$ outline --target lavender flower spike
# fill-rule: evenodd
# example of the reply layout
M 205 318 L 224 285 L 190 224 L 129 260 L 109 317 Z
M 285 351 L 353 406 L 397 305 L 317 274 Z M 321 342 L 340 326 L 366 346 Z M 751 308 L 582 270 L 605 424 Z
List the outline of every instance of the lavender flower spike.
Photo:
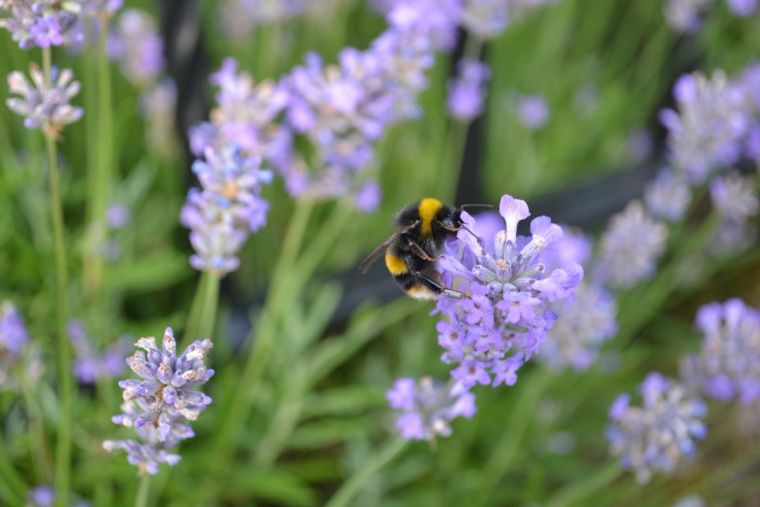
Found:
M 437 384 L 428 376 L 420 379 L 404 378 L 397 379 L 393 386 L 386 394 L 391 407 L 399 412 L 396 421 L 396 425 L 403 438 L 410 440 L 433 440 L 438 436 L 450 436 L 452 432 L 449 422 L 459 416 L 469 418 L 473 416 L 476 410 L 475 397 L 460 383 L 450 383 L 446 386 Z
M 86 0 L 0 0 L 0 27 L 8 30 L 21 49 L 29 49 L 35 46 L 42 48 L 66 45 L 81 42 L 84 38 L 80 20 L 82 15 L 89 7 Z
M 576 288 L 583 276 L 583 269 L 576 262 L 566 262 L 552 270 L 546 269 L 540 258 L 541 252 L 559 240 L 563 234 L 562 229 L 545 216 L 535 218 L 531 224 L 532 237 L 517 237 L 517 223 L 530 215 L 526 202 L 504 195 L 498 211 L 505 221 L 504 229 L 496 232 L 494 239 L 478 238 L 463 230 L 458 233 L 457 240 L 446 245 L 446 252 L 438 264 L 445 285 L 464 293 L 461 299 L 442 297 L 438 299 L 436 310 L 445 317 L 437 326 L 440 344 L 444 349 L 442 361 L 456 365 L 451 375 L 467 388 L 475 384 L 512 385 L 517 381 L 517 370 L 539 350 L 557 316 L 550 308 L 551 303 L 572 299 Z M 470 232 L 479 229 L 471 215 L 463 213 L 462 218 Z
M 490 71 L 487 65 L 472 59 L 462 59 L 458 65 L 458 75 L 449 85 L 448 109 L 452 117 L 466 121 L 470 121 L 482 113 L 485 91 L 485 86 L 490 76 Z
M 40 128 L 47 134 L 56 136 L 64 126 L 80 119 L 83 113 L 82 109 L 69 104 L 72 98 L 79 92 L 80 86 L 78 82 L 73 80 L 73 74 L 71 70 L 65 69 L 59 73 L 55 68 L 52 75 L 52 87 L 46 86 L 43 75 L 38 66 L 31 64 L 30 69 L 31 82 L 20 71 L 14 71 L 9 74 L 7 79 L 10 92 L 22 96 L 7 99 L 6 103 L 11 110 L 25 117 L 24 125 L 28 128 Z
M 181 441 L 194 435 L 189 422 L 196 420 L 198 416 L 211 402 L 211 398 L 196 389 L 213 377 L 214 371 L 206 368 L 204 361 L 212 346 L 211 340 L 194 341 L 181 355 L 177 356 L 176 345 L 171 328 L 167 328 L 164 335 L 162 349 L 157 348 L 155 337 L 142 338 L 135 343 L 139 350 L 127 359 L 127 364 L 140 378 L 121 381 L 119 385 L 123 390 L 124 403 L 122 407 L 123 413 L 114 417 L 113 422 L 135 430 L 138 440 L 105 441 L 102 446 L 107 450 L 122 449 L 128 452 L 128 461 L 137 467 L 140 473 L 156 474 L 161 463 L 175 465 L 181 457 L 169 451 Z
M 15 389 L 17 384 L 13 370 L 22 362 L 22 355 L 29 341 L 28 333 L 25 325 L 15 305 L 9 301 L 4 301 L 0 307 L 0 391 Z
M 610 425 L 607 429 L 607 436 L 612 454 L 620 457 L 620 464 L 624 469 L 633 471 L 640 483 L 647 483 L 655 471 L 669 472 L 673 470 L 679 462 L 694 455 L 696 450 L 695 440 L 703 438 L 706 434 L 706 428 L 703 421 L 707 411 L 705 403 L 699 398 L 690 396 L 682 385 L 653 372 L 649 374 L 641 385 L 643 407 L 630 407 L 630 397 L 626 394 L 620 395 L 610 408 Z
M 760 398 L 760 311 L 746 305 L 741 299 L 731 299 L 723 303 L 711 303 L 700 308 L 696 317 L 696 322 L 704 337 L 701 351 L 696 360 L 695 368 L 701 390 L 709 397 L 723 401 L 729 401 L 737 396 L 745 405 L 754 402 Z
M 650 277 L 656 268 L 656 261 L 665 249 L 668 231 L 666 226 L 653 220 L 647 213 L 639 200 L 629 203 L 623 212 L 612 217 L 607 229 L 601 238 L 601 259 L 602 273 L 608 284 L 615 288 L 628 288 L 643 279 Z

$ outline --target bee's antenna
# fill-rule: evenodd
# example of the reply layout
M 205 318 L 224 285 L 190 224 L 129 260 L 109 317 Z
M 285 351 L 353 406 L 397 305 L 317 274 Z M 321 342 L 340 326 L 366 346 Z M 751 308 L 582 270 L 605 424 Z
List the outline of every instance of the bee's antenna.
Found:
M 479 240 L 479 238 L 475 233 L 465 226 L 464 225 L 460 225 L 459 227 L 464 230 L 471 234 L 473 237 Z
M 460 209 L 473 208 L 493 208 L 493 206 L 489 204 L 465 204 L 460 206 Z

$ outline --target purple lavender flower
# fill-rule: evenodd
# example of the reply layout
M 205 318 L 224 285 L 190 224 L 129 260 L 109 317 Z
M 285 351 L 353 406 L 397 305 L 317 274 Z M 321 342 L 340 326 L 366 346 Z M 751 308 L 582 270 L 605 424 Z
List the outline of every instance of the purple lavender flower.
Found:
M 189 422 L 196 420 L 198 416 L 211 402 L 211 398 L 196 389 L 208 381 L 215 371 L 207 368 L 203 362 L 213 346 L 210 340 L 195 340 L 180 356 L 176 355 L 176 344 L 171 328 L 167 328 L 164 335 L 162 350 L 157 347 L 155 337 L 142 338 L 135 343 L 141 349 L 127 359 L 127 364 L 140 378 L 121 381 L 119 385 L 124 391 L 123 413 L 113 418 L 113 422 L 135 430 L 139 440 L 103 441 L 103 447 L 107 450 L 122 449 L 128 452 L 128 461 L 137 467 L 140 473 L 156 474 L 161 463 L 173 465 L 179 461 L 179 455 L 168 452 L 182 440 L 194 436 Z
M 583 275 L 581 266 L 572 262 L 548 271 L 540 261 L 539 254 L 562 237 L 562 229 L 547 217 L 536 217 L 531 224 L 532 237 L 517 237 L 517 223 L 529 216 L 528 205 L 506 194 L 501 200 L 499 211 L 507 226 L 496 233 L 492 249 L 484 249 L 484 241 L 463 230 L 458 233 L 457 240 L 446 245 L 446 253 L 438 263 L 445 285 L 463 293 L 462 299 L 440 297 L 435 309 L 445 317 L 437 324 L 439 344 L 445 349 L 441 360 L 456 366 L 451 375 L 466 387 L 476 384 L 511 385 L 516 382 L 518 369 L 538 351 L 556 317 L 549 307 L 550 303 L 571 299 Z M 472 217 L 464 212 L 461 217 L 470 231 L 478 229 Z
M 48 485 L 42 485 L 29 490 L 27 494 L 27 500 L 35 507 L 53 507 L 55 496 L 54 489 Z
M 129 81 L 138 86 L 144 87 L 154 82 L 164 67 L 163 44 L 152 17 L 147 12 L 137 9 L 127 9 L 120 15 L 113 34 L 109 40 L 109 54 L 119 62 L 123 74 Z
M 4 301 L 0 306 L 0 390 L 15 390 L 18 386 L 16 370 L 22 363 L 24 353 L 28 346 L 29 338 L 25 324 L 16 307 L 11 301 Z
M 723 401 L 739 398 L 743 404 L 754 403 L 760 396 L 760 311 L 746 305 L 741 299 L 731 299 L 723 303 L 714 302 L 700 308 L 696 317 L 696 323 L 704 337 L 700 354 L 692 362 L 690 370 L 691 384 L 698 384 L 701 390 L 709 397 Z
M 475 36 L 483 40 L 495 37 L 501 34 L 507 27 L 511 20 L 510 13 L 510 2 L 507 0 L 464 0 L 463 5 L 461 19 L 462 24 L 466 30 Z
M 714 0 L 668 0 L 664 8 L 666 21 L 671 28 L 680 32 L 696 32 L 701 25 L 701 15 L 713 5 Z
M 190 240 L 196 252 L 190 259 L 191 266 L 199 270 L 211 270 L 223 275 L 238 268 L 239 261 L 236 255 L 249 235 L 265 225 L 269 202 L 260 197 L 260 185 L 271 182 L 272 175 L 270 171 L 260 169 L 260 159 L 256 157 L 244 157 L 239 149 L 232 147 L 218 153 L 211 148 L 206 148 L 206 161 L 198 160 L 193 164 L 193 169 L 204 190 L 191 189 L 181 213 L 181 224 L 191 229 Z
M 14 71 L 9 74 L 7 79 L 10 92 L 22 96 L 7 99 L 6 103 L 11 110 L 20 115 L 25 117 L 24 124 L 26 128 L 34 129 L 41 128 L 45 133 L 56 136 L 64 126 L 80 119 L 83 113 L 82 109 L 69 104 L 72 98 L 79 92 L 80 86 L 78 82 L 73 80 L 73 74 L 71 70 L 65 69 L 59 73 L 55 68 L 52 75 L 52 87 L 48 88 L 45 84 L 43 74 L 36 65 L 30 64 L 30 71 L 31 83 L 20 71 Z
M 699 73 L 683 75 L 677 82 L 674 88 L 674 94 L 679 112 L 665 108 L 660 114 L 661 121 L 668 130 L 668 142 L 676 169 L 684 170 L 692 182 L 701 183 L 714 171 L 735 162 L 742 153 L 744 140 L 751 126 L 750 109 L 745 91 L 741 85 L 728 80 L 723 72 L 717 70 L 709 80 Z
M 460 383 L 450 383 L 446 385 L 437 384 L 429 377 L 423 377 L 418 380 L 411 378 L 398 378 L 386 395 L 391 407 L 399 412 L 396 421 L 396 426 L 404 439 L 413 440 L 426 440 L 433 441 L 438 436 L 450 436 L 452 432 L 449 422 L 457 417 L 471 418 L 476 411 L 475 396 Z
M 163 157 L 170 158 L 177 152 L 177 134 L 174 125 L 177 100 L 177 91 L 174 82 L 167 78 L 156 83 L 141 94 L 139 106 L 142 116 L 146 119 L 148 126 L 146 133 L 146 144 Z
M 730 9 L 735 15 L 740 17 L 744 17 L 748 16 L 752 14 L 757 10 L 758 6 L 758 0 L 727 0 L 727 3 Z
M 610 286 L 616 288 L 627 288 L 632 286 L 643 279 L 651 277 L 656 268 L 656 261 L 661 256 L 665 249 L 668 230 L 664 224 L 654 221 L 646 212 L 640 201 L 633 201 L 621 212 L 611 218 L 607 229 L 603 234 L 600 240 L 601 246 L 600 256 L 601 274 Z
M 119 229 L 128 225 L 131 220 L 131 210 L 126 205 L 118 203 L 112 203 L 106 211 L 106 220 L 110 228 L 115 229 Z
M 635 162 L 640 162 L 647 159 L 651 155 L 653 147 L 653 143 L 651 135 L 645 129 L 637 128 L 630 133 L 627 140 L 628 151 L 630 155 Z
M 93 384 L 100 379 L 112 379 L 123 374 L 125 367 L 123 357 L 130 349 L 130 340 L 125 337 L 120 338 L 99 355 L 95 353 L 90 339 L 82 322 L 77 320 L 70 320 L 67 327 L 68 334 L 76 355 L 73 365 L 73 373 L 81 384 Z
M 744 250 L 753 245 L 757 230 L 750 219 L 756 215 L 760 206 L 756 190 L 755 178 L 750 176 L 744 177 L 733 171 L 724 175 L 716 177 L 710 182 L 710 195 L 714 209 L 722 221 L 710 242 L 710 250 L 718 256 L 733 254 Z
M 531 130 L 537 130 L 545 126 L 549 118 L 550 113 L 548 105 L 542 95 L 537 94 L 523 96 L 519 99 L 517 106 L 517 116 L 523 126 Z
M 452 117 L 460 120 L 469 121 L 480 115 L 482 111 L 486 87 L 490 74 L 488 66 L 477 60 L 469 59 L 462 59 L 458 65 L 458 75 L 449 83 L 448 110 Z
M 35 46 L 42 48 L 67 45 L 81 42 L 84 38 L 80 18 L 86 12 L 87 4 L 85 0 L 70 0 L 63 2 L 56 0 L 0 0 L 0 27 L 8 30 L 21 49 L 29 49 Z
M 634 472 L 639 483 L 647 483 L 655 471 L 670 472 L 685 458 L 691 458 L 696 452 L 695 440 L 703 438 L 706 434 L 706 428 L 703 421 L 707 411 L 706 405 L 700 398 L 691 396 L 680 384 L 653 371 L 648 375 L 641 385 L 640 389 L 643 401 L 643 408 L 630 406 L 630 397 L 626 394 L 620 395 L 610 408 L 610 425 L 607 429 L 607 437 L 612 455 L 620 457 L 620 463 L 623 468 Z
M 288 20 L 303 13 L 313 3 L 306 0 L 225 0 L 219 8 L 219 18 L 223 28 L 223 33 L 235 39 L 242 39 L 249 35 L 255 27 Z M 330 0 L 326 0 L 318 3 L 322 12 L 333 12 Z
M 387 16 L 392 31 L 397 30 L 415 38 L 419 42 L 423 40 L 434 50 L 448 50 L 452 48 L 456 40 L 456 30 L 461 18 L 462 7 L 461 0 L 416 0 L 412 1 L 400 0 L 394 3 Z
M 686 180 L 668 168 L 662 168 L 655 179 L 646 185 L 644 198 L 647 209 L 653 217 L 671 222 L 681 222 L 692 200 L 691 188 Z

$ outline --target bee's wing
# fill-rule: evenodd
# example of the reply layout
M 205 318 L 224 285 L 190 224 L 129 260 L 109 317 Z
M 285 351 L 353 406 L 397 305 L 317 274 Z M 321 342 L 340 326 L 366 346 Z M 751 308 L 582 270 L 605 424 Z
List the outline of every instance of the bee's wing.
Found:
M 370 267 L 388 247 L 391 244 L 402 234 L 406 233 L 417 225 L 417 221 L 399 230 L 394 233 L 382 243 L 375 248 L 360 265 L 359 268 L 362 273 L 366 273 Z

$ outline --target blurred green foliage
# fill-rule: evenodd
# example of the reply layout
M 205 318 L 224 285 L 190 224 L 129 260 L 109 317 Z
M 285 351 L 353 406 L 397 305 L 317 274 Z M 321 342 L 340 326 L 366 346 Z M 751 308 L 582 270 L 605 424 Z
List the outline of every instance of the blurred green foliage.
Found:
M 234 329 L 230 310 L 263 294 L 279 255 L 293 204 L 278 183 L 263 193 L 273 204 L 268 227 L 248 241 L 239 271 L 227 281 L 214 339 L 216 377 L 207 388 L 216 401 L 195 425 L 197 436 L 181 445 L 182 463 L 160 473 L 150 486 L 153 505 L 322 505 L 341 483 L 375 455 L 393 426 L 383 394 L 396 376 L 448 375 L 440 360 L 430 305 L 403 299 L 380 306 L 368 299 L 343 326 L 330 325 L 343 289 L 325 278 L 355 266 L 359 258 L 388 234 L 390 218 L 397 208 L 426 194 L 452 199 L 459 171 L 455 132 L 444 108 L 450 61 L 441 55 L 430 74 L 431 86 L 421 98 L 425 116 L 391 130 L 382 142 L 378 168 L 385 196 L 378 212 L 369 215 L 353 214 L 311 276 L 289 294 L 288 317 L 277 323 L 276 347 L 261 373 L 263 388 L 251 394 L 254 408 L 231 460 L 215 470 L 208 467 L 210 446 L 232 392 L 249 388 L 239 384 L 241 365 L 230 337 Z M 585 374 L 551 374 L 541 366 L 529 365 L 513 388 L 477 388 L 478 412 L 473 419 L 456 421 L 453 436 L 432 446 L 415 442 L 364 485 L 353 504 L 364 507 L 581 505 L 642 507 L 670 505 L 685 494 L 700 493 L 710 505 L 758 505 L 760 486 L 752 477 L 760 463 L 757 439 L 738 432 L 732 406 L 710 414 L 710 435 L 700 448 L 700 459 L 682 472 L 641 487 L 609 459 L 603 434 L 609 404 L 618 392 L 632 390 L 649 369 L 674 374 L 679 355 L 698 346 L 690 323 L 698 303 L 738 294 L 758 304 L 759 257 L 752 251 L 745 260 L 718 266 L 702 285 L 676 295 L 645 287 L 622 300 L 620 311 L 629 324 L 625 336 L 610 343 L 601 362 Z M 696 37 L 679 36 L 666 27 L 659 0 L 563 0 L 520 22 L 484 49 L 493 74 L 483 126 L 482 191 L 487 203 L 508 192 L 526 200 L 631 164 L 628 135 L 642 127 L 658 137 L 657 111 L 669 98 L 673 79 L 690 68 L 739 70 L 760 51 L 760 18 L 734 19 L 721 2 Z M 155 335 L 167 325 L 182 328 L 198 276 L 187 263 L 190 247 L 177 219 L 189 183 L 188 160 L 163 158 L 146 147 L 144 121 L 137 112 L 138 93 L 114 70 L 113 86 L 117 185 L 110 200 L 128 205 L 134 213 L 131 226 L 116 233 L 121 255 L 106 267 L 106 295 L 93 305 L 72 297 L 72 316 L 83 319 L 101 347 L 122 334 Z M 0 296 L 17 302 L 49 368 L 33 405 L 41 412 L 51 442 L 58 408 L 55 396 L 51 244 L 41 137 L 23 128 L 21 120 L 2 106 L 0 116 Z M 281 75 L 313 49 L 330 61 L 345 44 L 363 48 L 383 29 L 384 20 L 359 1 L 342 1 L 318 18 L 298 18 L 259 28 L 246 40 L 230 41 L 217 22 L 219 2 L 203 2 L 203 30 L 214 70 L 229 55 L 258 79 Z M 109 420 L 118 411 L 119 391 L 115 383 L 80 390 L 75 405 L 73 490 L 97 506 L 131 504 L 136 486 L 135 471 L 122 456 L 105 454 L 100 441 L 125 432 Z M 67 130 L 62 141 L 63 183 L 74 295 L 80 293 L 86 166 L 95 148 L 95 71 L 88 50 L 81 56 L 55 51 L 56 64 L 74 69 L 83 87 L 78 103 L 85 106 L 85 119 Z M 15 396 L 1 393 L 2 451 L 28 487 L 45 482 L 44 473 L 28 465 L 34 442 L 26 427 L 27 410 Z M 552 108 L 546 128 L 532 132 L 521 127 L 514 114 L 514 93 L 542 93 Z M 0 75 L 26 67 L 39 53 L 19 51 L 4 32 L 0 38 Z M 325 203 L 315 210 L 298 260 L 309 259 L 310 247 L 334 205 Z M 596 104 L 588 111 L 579 107 L 577 96 L 584 89 L 592 90 Z M 154 11 L 155 2 L 127 2 Z M 249 318 L 255 325 L 259 316 L 254 308 Z

